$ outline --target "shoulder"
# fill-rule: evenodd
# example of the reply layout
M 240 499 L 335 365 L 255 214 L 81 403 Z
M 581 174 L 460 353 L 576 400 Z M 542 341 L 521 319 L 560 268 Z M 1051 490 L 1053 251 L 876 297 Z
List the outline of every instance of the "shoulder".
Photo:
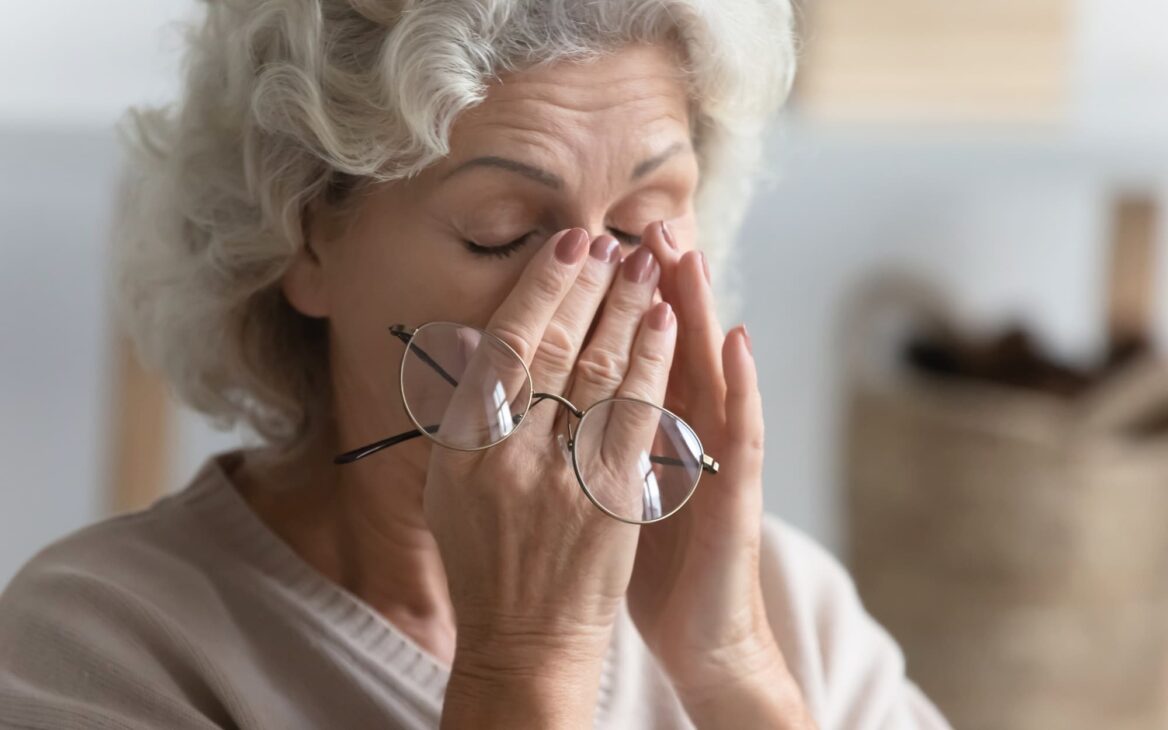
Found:
M 25 607 L 50 608 L 46 604 L 59 604 L 62 598 L 69 597 L 69 603 L 140 599 L 147 602 L 161 588 L 197 583 L 204 574 L 208 542 L 184 504 L 198 486 L 197 481 L 181 493 L 163 498 L 145 510 L 104 520 L 80 529 L 55 541 L 41 550 L 22 567 L 0 596 L 0 616 L 7 616 Z
M 197 687 L 199 680 L 188 669 L 187 659 L 197 652 L 188 641 L 185 623 L 190 616 L 213 605 L 215 592 L 198 549 L 197 529 L 180 510 L 182 494 L 163 499 L 145 511 L 109 519 L 74 532 L 46 547 L 25 564 L 0 595 L 0 727 L 12 722 L 29 727 L 71 727 L 81 718 L 105 720 L 112 727 L 147 727 L 134 721 L 135 712 L 148 712 L 176 727 L 200 727 L 197 717 L 184 703 L 172 700 Z
M 849 575 L 838 560 L 809 537 L 771 514 L 764 517 L 760 571 L 769 619 L 790 668 L 800 684 L 813 713 L 823 727 L 871 727 L 948 728 L 946 722 L 906 676 L 904 657 L 892 637 L 867 613 Z

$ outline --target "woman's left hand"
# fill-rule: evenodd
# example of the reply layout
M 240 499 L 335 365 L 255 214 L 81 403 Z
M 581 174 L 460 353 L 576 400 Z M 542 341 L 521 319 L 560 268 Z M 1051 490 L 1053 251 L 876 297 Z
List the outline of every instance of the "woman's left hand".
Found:
M 679 325 L 677 352 L 665 405 L 694 428 L 707 452 L 721 463 L 717 475 L 705 474 L 687 506 L 667 520 L 642 527 L 628 598 L 630 613 L 644 640 L 671 680 L 688 713 L 698 726 L 812 728 L 798 687 L 789 673 L 766 616 L 759 571 L 762 511 L 763 415 L 749 336 L 742 325 L 724 335 L 717 321 L 706 261 L 698 251 L 679 251 L 668 228 L 656 223 L 648 226 L 641 241 L 652 249 L 662 268 L 660 290 L 677 314 Z

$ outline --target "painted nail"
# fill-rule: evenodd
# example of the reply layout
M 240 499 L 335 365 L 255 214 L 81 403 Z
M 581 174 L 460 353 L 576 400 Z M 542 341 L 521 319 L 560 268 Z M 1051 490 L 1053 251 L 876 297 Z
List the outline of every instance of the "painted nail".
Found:
M 671 229 L 665 221 L 660 221 L 661 232 L 664 239 L 671 248 L 675 250 L 679 249 L 677 242 L 672 233 Z
M 638 248 L 625 259 L 622 267 L 625 279 L 635 283 L 643 283 L 649 279 L 658 265 L 649 248 L 643 246 Z
M 741 326 L 741 329 L 744 343 L 749 353 L 753 355 L 752 341 L 749 333 L 744 322 Z
M 579 262 L 588 251 L 588 232 L 581 228 L 574 228 L 561 236 L 559 241 L 556 241 L 556 258 L 566 264 L 574 264 Z
M 593 241 L 589 249 L 590 256 L 595 259 L 605 263 L 611 263 L 617 260 L 620 250 L 620 244 L 615 238 L 606 234 L 598 237 Z
M 699 251 L 699 255 L 703 271 L 707 284 L 711 284 L 711 275 L 709 267 L 708 261 L 704 253 Z
M 648 324 L 650 328 L 659 331 L 665 331 L 670 325 L 673 318 L 673 314 L 671 306 L 666 302 L 662 301 L 655 305 L 650 311 L 648 315 Z

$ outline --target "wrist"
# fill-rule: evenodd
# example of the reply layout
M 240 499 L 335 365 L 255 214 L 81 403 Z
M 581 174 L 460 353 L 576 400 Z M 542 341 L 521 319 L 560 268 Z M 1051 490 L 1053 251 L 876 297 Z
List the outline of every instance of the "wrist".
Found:
M 816 727 L 808 712 L 799 686 L 783 664 L 764 673 L 730 678 L 722 684 L 711 684 L 701 688 L 677 689 L 678 697 L 696 728 L 713 728 L 730 727 L 748 729 L 812 730 Z
M 779 728 L 786 730 L 804 730 L 814 727 L 803 700 L 802 691 L 788 669 L 778 645 L 769 633 L 765 636 L 755 637 L 707 656 L 684 672 L 671 673 L 670 677 L 676 693 L 696 727 Z
M 610 645 L 612 626 L 600 623 L 594 625 L 575 622 L 568 625 L 511 618 L 505 621 L 489 622 L 462 622 L 458 623 L 455 663 L 471 671 L 508 675 L 545 674 L 550 667 L 584 667 L 601 663 Z
M 501 727 L 578 728 L 592 725 L 604 652 L 587 643 L 559 642 L 553 647 L 541 642 L 520 641 L 500 643 L 459 642 L 445 694 L 442 728 L 484 728 Z
M 803 701 L 802 694 L 790 673 L 772 675 L 767 682 L 753 682 L 725 688 L 722 692 L 695 697 L 681 697 L 682 704 L 697 729 L 731 727 L 749 730 L 754 728 L 772 730 L 812 730 L 816 727 Z

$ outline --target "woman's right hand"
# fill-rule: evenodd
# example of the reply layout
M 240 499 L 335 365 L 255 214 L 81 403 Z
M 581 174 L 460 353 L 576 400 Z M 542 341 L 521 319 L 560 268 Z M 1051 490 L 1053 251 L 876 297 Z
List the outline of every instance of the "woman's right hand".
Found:
M 533 407 L 515 434 L 493 447 L 475 453 L 433 448 L 423 497 L 425 516 L 442 555 L 457 623 L 456 652 L 444 707 L 443 727 L 591 725 L 599 676 L 614 621 L 630 580 L 639 528 L 607 517 L 585 498 L 555 436 L 562 431 L 564 408 L 549 402 Z M 535 256 L 485 329 L 511 346 L 529 366 L 536 391 L 565 395 L 581 409 L 614 394 L 662 403 L 676 339 L 676 321 L 667 303 L 652 304 L 660 269 L 647 247 L 637 250 L 618 266 L 620 246 L 610 235 L 590 241 L 585 230 L 573 229 L 554 235 Z M 601 303 L 605 308 L 587 347 L 582 344 Z

